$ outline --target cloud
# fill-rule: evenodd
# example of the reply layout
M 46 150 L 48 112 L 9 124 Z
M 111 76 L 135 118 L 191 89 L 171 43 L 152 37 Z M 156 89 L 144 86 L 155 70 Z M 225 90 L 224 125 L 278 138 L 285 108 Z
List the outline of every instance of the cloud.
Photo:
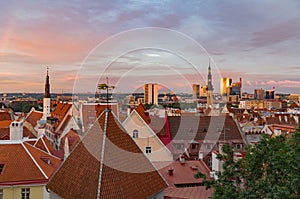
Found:
M 300 27 L 299 22 L 300 18 L 296 18 L 284 22 L 278 23 L 268 27 L 266 27 L 258 31 L 252 33 L 252 37 L 250 41 L 250 44 L 254 47 L 259 47 L 268 46 L 272 45 L 295 38 L 300 38 Z

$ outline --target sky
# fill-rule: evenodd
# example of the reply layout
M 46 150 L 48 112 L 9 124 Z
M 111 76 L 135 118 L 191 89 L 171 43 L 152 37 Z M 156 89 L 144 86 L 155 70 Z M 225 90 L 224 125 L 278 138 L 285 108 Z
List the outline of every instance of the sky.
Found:
M 205 84 L 209 59 L 211 60 L 215 92 L 218 92 L 219 82 L 219 77 L 229 77 L 236 81 L 243 77 L 243 91 L 253 93 L 254 88 L 271 89 L 275 86 L 277 93 L 300 93 L 300 11 L 300 2 L 296 0 L 279 1 L 267 0 L 242 1 L 228 0 L 224 1 L 212 0 L 185 1 L 173 0 L 142 1 L 138 0 L 132 1 L 38 1 L 0 1 L 0 93 L 11 92 L 43 92 L 45 79 L 46 67 L 49 66 L 51 92 L 95 91 L 95 85 L 99 82 L 104 81 L 103 77 L 108 75 L 110 83 L 116 86 L 115 92 L 132 92 L 146 83 L 153 82 L 161 83 L 175 92 L 191 92 L 191 83 Z

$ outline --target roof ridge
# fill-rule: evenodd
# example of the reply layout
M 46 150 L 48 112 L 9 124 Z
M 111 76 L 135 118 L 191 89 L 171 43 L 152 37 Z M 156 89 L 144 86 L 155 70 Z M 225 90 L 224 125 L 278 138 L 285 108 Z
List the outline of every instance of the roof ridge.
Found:
M 39 165 L 32 155 L 24 144 L 23 141 L 21 144 L 27 153 L 33 161 L 37 167 L 39 169 L 46 179 L 50 179 L 48 177 L 43 170 Z
M 98 182 L 97 199 L 100 199 L 101 193 L 100 194 L 101 190 L 102 175 L 104 160 L 104 156 L 106 136 L 107 127 L 108 119 L 108 115 L 109 111 L 107 110 L 105 110 L 104 112 L 103 110 L 103 114 L 105 112 L 105 121 L 103 131 L 103 135 L 102 148 L 100 160 L 100 168 Z M 100 120 L 100 115 L 99 118 Z
M 42 142 L 44 145 L 48 153 L 50 154 L 50 152 L 46 144 L 43 139 L 44 137 L 44 135 L 42 135 L 41 138 Z
M 48 153 L 41 149 L 30 144 L 26 142 L 26 145 L 30 146 L 39 151 L 43 153 L 45 153 L 53 158 L 60 160 L 61 159 L 55 156 L 50 153 Z

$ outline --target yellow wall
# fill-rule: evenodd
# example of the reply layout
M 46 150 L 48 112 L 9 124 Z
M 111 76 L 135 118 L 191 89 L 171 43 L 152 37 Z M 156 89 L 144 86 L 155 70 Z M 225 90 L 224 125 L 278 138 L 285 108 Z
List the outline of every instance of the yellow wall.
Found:
M 46 186 L 27 186 L 21 187 L 21 186 L 19 187 L 0 187 L 0 189 L 3 189 L 3 198 L 6 199 L 20 199 L 21 197 L 21 189 L 24 188 L 30 188 L 30 199 L 43 199 L 47 198 L 46 195 L 49 195 L 43 192 L 46 192 L 45 187 Z
M 144 153 L 146 153 L 146 146 L 151 146 L 152 150 L 151 154 L 148 154 L 147 156 L 151 162 L 160 161 L 172 161 L 173 157 L 169 150 L 164 145 L 150 128 L 151 127 L 147 126 L 137 114 L 136 112 L 132 113 L 123 124 L 124 127 L 129 135 L 132 137 L 133 131 L 133 130 L 137 129 L 138 131 L 138 138 L 132 138 L 135 142 Z

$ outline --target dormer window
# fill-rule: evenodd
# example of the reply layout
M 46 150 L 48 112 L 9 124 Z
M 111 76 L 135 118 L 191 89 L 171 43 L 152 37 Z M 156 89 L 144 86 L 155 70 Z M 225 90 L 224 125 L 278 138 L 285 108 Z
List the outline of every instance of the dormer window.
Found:
M 152 148 L 149 146 L 147 146 L 146 149 L 146 154 L 150 154 L 152 152 Z
M 138 130 L 136 129 L 134 130 L 133 131 L 133 138 L 138 138 Z

